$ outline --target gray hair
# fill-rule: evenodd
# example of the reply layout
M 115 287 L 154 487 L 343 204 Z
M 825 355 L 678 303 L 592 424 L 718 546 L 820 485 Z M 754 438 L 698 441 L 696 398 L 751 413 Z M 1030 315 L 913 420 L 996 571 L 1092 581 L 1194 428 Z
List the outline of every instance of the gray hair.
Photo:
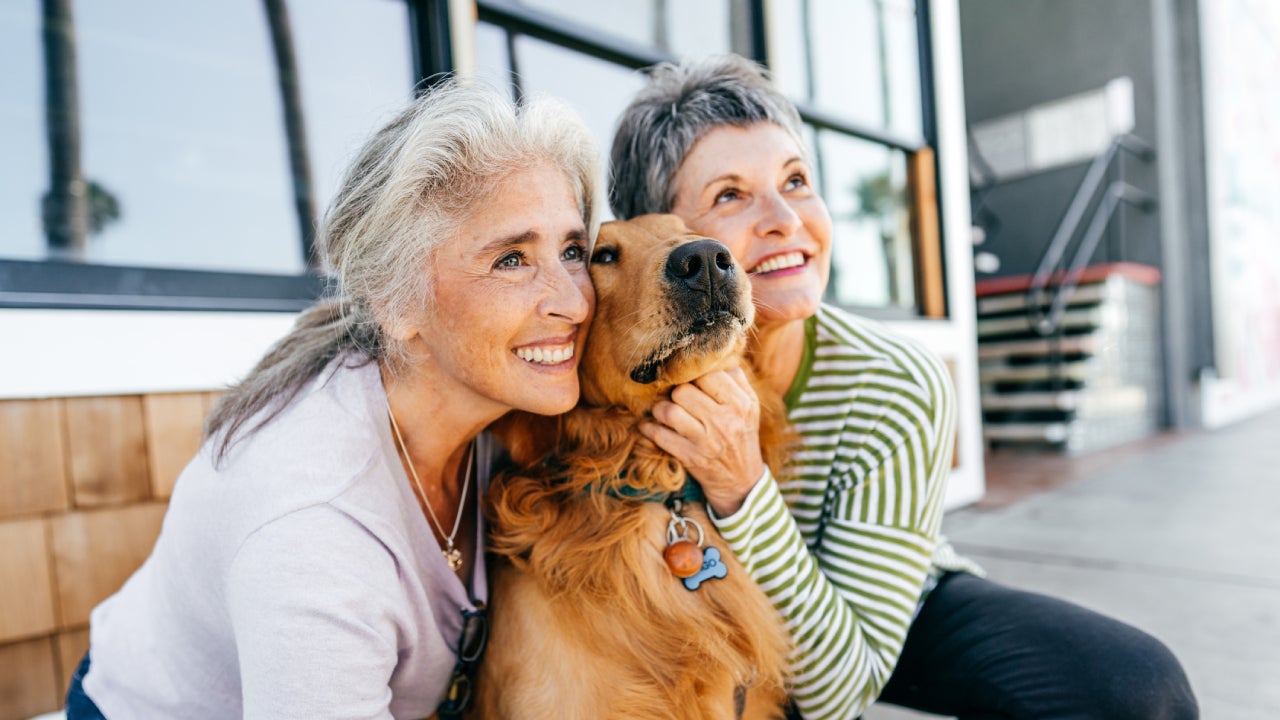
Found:
M 416 317 L 433 302 L 430 258 L 443 241 L 457 236 L 498 184 L 513 172 L 547 162 L 561 169 L 569 180 L 591 238 L 598 226 L 598 159 L 588 129 L 571 109 L 557 101 L 539 97 L 516 107 L 506 95 L 484 84 L 451 79 L 422 96 L 375 134 L 355 156 L 318 233 L 317 247 L 331 282 L 329 295 L 302 313 L 291 332 L 268 352 L 247 378 L 226 393 L 205 422 L 206 439 L 225 429 L 217 455 L 221 459 L 245 423 L 257 416 L 250 433 L 268 422 L 335 358 L 346 353 L 393 368 L 409 361 L 405 346 L 390 331 L 405 319 Z
M 724 125 L 745 127 L 761 122 L 773 122 L 791 134 L 805 154 L 808 148 L 801 135 L 801 121 L 795 106 L 776 87 L 769 72 L 759 64 L 736 55 L 716 55 L 700 59 L 661 63 L 650 68 L 648 82 L 623 112 L 612 143 L 609 200 L 614 215 L 624 219 L 647 213 L 669 212 L 674 200 L 674 178 L 689 151 L 709 131 Z

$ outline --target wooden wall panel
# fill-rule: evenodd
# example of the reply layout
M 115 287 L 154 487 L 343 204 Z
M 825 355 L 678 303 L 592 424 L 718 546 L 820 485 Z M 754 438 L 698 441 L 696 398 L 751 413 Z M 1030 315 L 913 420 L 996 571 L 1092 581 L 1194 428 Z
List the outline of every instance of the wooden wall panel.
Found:
M 20 720 L 60 709 L 65 692 L 57 684 L 57 676 L 52 637 L 0 646 L 0 720 Z
M 178 475 L 199 449 L 202 423 L 204 418 L 206 401 L 205 393 L 189 393 L 185 394 L 157 394 L 144 396 L 143 403 L 147 442 L 148 463 L 151 486 L 151 495 L 156 498 L 169 498 Z
M 0 518 L 63 510 L 69 507 L 68 479 L 66 469 L 62 400 L 5 400 L 0 402 Z
M 46 521 L 42 519 L 27 519 L 0 523 L 0 643 L 49 633 L 56 628 L 49 546 L 46 539 Z
M 83 508 L 139 501 L 148 498 L 150 494 L 142 400 L 141 396 L 116 396 L 110 397 L 70 398 L 65 400 L 67 427 L 68 449 L 75 506 Z
M 94 606 L 117 590 L 148 556 L 159 532 L 166 507 L 163 503 L 148 503 L 124 507 L 66 514 L 51 519 L 55 576 L 60 613 L 59 618 L 64 629 L 74 629 L 88 622 L 89 614 Z
M 946 318 L 946 294 L 936 182 L 935 153 L 931 147 L 923 147 L 910 155 L 908 161 L 908 183 L 911 194 L 911 218 L 916 266 L 917 298 L 922 316 L 929 318 Z
M 88 629 L 66 632 L 55 635 L 55 650 L 57 654 L 57 686 L 64 689 L 69 687 L 71 677 L 82 658 L 89 648 L 90 640 Z

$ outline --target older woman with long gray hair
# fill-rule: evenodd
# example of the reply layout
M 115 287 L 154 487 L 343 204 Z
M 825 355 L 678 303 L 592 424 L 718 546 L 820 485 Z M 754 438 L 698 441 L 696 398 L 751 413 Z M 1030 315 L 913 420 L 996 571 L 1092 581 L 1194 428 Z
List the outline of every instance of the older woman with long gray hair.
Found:
M 373 136 L 355 158 L 321 229 L 320 243 L 337 292 L 307 311 L 243 382 L 226 393 L 207 420 L 204 445 L 177 481 L 159 539 L 144 565 L 91 615 L 91 647 L 72 680 L 68 718 L 386 718 L 455 717 L 466 703 L 470 672 L 483 649 L 487 595 L 479 504 L 497 448 L 483 429 L 511 409 L 554 415 L 570 409 L 578 399 L 577 361 L 595 299 L 585 265 L 596 216 L 597 161 L 588 132 L 575 115 L 550 100 L 517 106 L 493 89 L 452 81 L 419 99 Z
M 620 218 L 655 212 L 674 212 L 694 231 L 723 242 L 750 276 L 757 313 L 750 358 L 765 384 L 786 399 L 789 418 L 802 437 L 792 468 L 764 468 L 756 434 L 758 401 L 745 384 L 721 373 L 675 388 L 670 401 L 657 405 L 645 433 L 683 462 L 701 482 L 719 532 L 786 619 L 794 642 L 792 694 L 797 713 L 805 718 L 852 719 L 876 699 L 959 718 L 1193 718 L 1196 702 L 1179 663 L 1159 641 L 1129 626 L 1057 599 L 1015 590 L 984 579 L 974 564 L 956 555 L 938 535 L 954 430 L 954 394 L 942 364 L 928 352 L 880 325 L 822 303 L 830 271 L 832 221 L 814 183 L 813 167 L 796 110 L 759 66 L 737 56 L 659 65 L 620 119 L 612 150 L 611 207 Z

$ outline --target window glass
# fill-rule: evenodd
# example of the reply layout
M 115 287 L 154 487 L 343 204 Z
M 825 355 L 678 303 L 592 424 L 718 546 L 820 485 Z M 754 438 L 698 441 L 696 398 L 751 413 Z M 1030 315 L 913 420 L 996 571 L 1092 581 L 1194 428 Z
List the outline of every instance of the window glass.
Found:
M 510 92 L 512 88 L 511 66 L 508 42 L 508 34 L 505 29 L 492 24 L 480 22 L 476 26 L 475 38 L 477 63 L 476 72 L 477 78 L 498 88 L 505 88 Z
M 920 74 L 914 0 L 777 0 L 769 4 L 770 63 L 781 87 L 793 98 L 854 123 L 883 130 L 911 141 L 922 135 Z
M 915 306 L 914 267 L 908 198 L 906 155 L 901 151 L 838 133 L 817 131 L 817 144 L 820 160 L 821 189 L 833 219 L 832 267 L 827 296 L 830 301 L 843 306 L 864 307 L 899 307 L 913 310 Z
M 595 0 L 523 0 L 523 4 L 579 24 L 597 28 L 611 36 L 675 55 L 722 53 L 731 50 L 730 0 L 698 0 L 694 2 L 675 0 L 612 0 L 606 3 Z M 734 12 L 744 12 L 746 3 L 737 2 Z
M 514 41 L 516 65 L 519 69 L 521 90 L 526 94 L 550 95 L 566 102 L 580 114 L 591 133 L 600 157 L 600 170 L 603 183 L 608 151 L 618 116 L 644 82 L 638 72 L 526 36 L 517 35 Z M 490 40 L 477 43 L 478 74 L 482 77 L 500 82 L 508 76 L 506 42 Z M 490 35 L 491 29 L 503 34 L 502 29 L 480 22 L 481 35 Z
M 79 170 L 88 196 L 88 235 L 82 249 L 51 249 L 43 209 L 55 167 L 46 128 L 45 61 L 40 3 L 5 3 L 0 12 L 0 76 L 0 216 L 6 217 L 6 231 L 0 235 L 0 259 L 71 259 L 97 264 L 297 274 L 304 269 L 300 226 L 272 36 L 262 1 L 228 0 L 216 3 L 173 3 L 166 0 L 114 0 L 110 2 L 74 2 L 64 51 L 74 54 L 75 76 L 52 101 L 56 107 L 75 107 L 55 148 L 79 147 Z M 327 206 L 350 154 L 378 123 L 411 97 L 412 71 L 405 5 L 383 0 L 310 0 L 288 4 L 288 26 L 296 60 L 311 191 L 317 214 Z

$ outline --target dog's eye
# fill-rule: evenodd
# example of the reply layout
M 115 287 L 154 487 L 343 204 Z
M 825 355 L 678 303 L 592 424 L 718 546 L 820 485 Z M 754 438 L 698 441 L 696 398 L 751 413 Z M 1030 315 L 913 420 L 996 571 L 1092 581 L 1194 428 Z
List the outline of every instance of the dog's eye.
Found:
M 591 259 L 592 264 L 611 264 L 616 262 L 618 258 L 618 252 L 616 248 L 608 247 L 602 247 L 596 249 Z

